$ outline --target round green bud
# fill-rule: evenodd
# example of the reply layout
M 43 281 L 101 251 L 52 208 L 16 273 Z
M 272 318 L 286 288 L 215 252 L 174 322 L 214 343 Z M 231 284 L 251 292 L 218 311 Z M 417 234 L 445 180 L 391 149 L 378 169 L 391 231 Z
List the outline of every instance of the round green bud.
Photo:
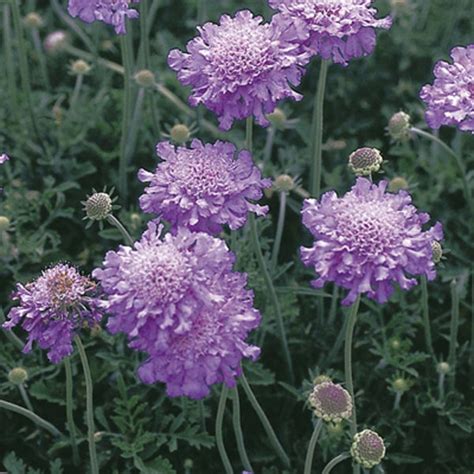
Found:
M 144 69 L 137 72 L 134 77 L 135 80 L 139 86 L 146 88 L 152 87 L 156 82 L 155 76 L 153 72 L 149 70 L 145 69 Z
M 5 216 L 0 216 L 0 233 L 8 230 L 10 226 L 10 220 Z
M 26 370 L 25 369 L 21 367 L 11 369 L 8 375 L 8 378 L 10 382 L 16 385 L 21 385 L 26 382 L 28 378 L 28 374 Z
M 184 465 L 183 465 L 185 469 L 192 469 L 194 466 L 193 460 L 188 458 L 184 461 Z
M 450 370 L 450 365 L 446 362 L 441 362 L 437 364 L 437 368 L 436 368 L 438 373 L 444 375 L 448 374 Z
M 42 27 L 44 23 L 42 18 L 38 13 L 34 12 L 29 12 L 24 18 L 24 22 L 27 27 L 32 28 L 40 28 Z
M 112 199 L 107 193 L 101 192 L 99 193 L 95 193 L 87 199 L 84 207 L 87 217 L 92 220 L 102 220 L 106 218 L 112 211 Z
M 350 452 L 354 460 L 365 468 L 370 469 L 379 464 L 385 455 L 385 447 L 383 439 L 374 431 L 366 429 L 354 436 Z
M 342 436 L 344 432 L 344 428 L 342 422 L 328 422 L 326 426 L 328 432 L 330 436 L 338 437 Z
M 92 67 L 85 61 L 81 59 L 80 59 L 73 61 L 70 66 L 70 70 L 72 74 L 77 75 L 85 75 L 89 73 Z
M 395 350 L 399 350 L 401 347 L 401 342 L 399 338 L 394 338 L 390 340 L 389 344 L 391 348 L 391 349 Z
M 409 390 L 410 386 L 410 384 L 408 380 L 402 377 L 398 377 L 392 381 L 392 387 L 395 392 L 403 393 Z
M 443 255 L 443 250 L 441 244 L 437 241 L 433 241 L 432 244 L 432 259 L 435 264 L 437 264 L 441 262 Z
M 186 125 L 182 124 L 176 124 L 171 128 L 170 133 L 171 138 L 175 143 L 182 144 L 186 143 L 190 138 L 191 134 L 190 130 Z
M 392 116 L 389 121 L 387 129 L 389 134 L 394 141 L 405 141 L 410 138 L 411 120 L 410 116 L 404 112 L 400 111 Z
M 399 176 L 396 176 L 390 180 L 388 187 L 388 191 L 394 193 L 396 193 L 400 191 L 400 190 L 404 190 L 408 189 L 409 185 L 408 181 L 404 178 Z
M 287 120 L 287 117 L 285 113 L 282 109 L 278 108 L 276 108 L 273 112 L 267 115 L 267 118 L 274 127 L 281 130 L 285 129 L 286 124 Z
M 288 192 L 295 188 L 295 184 L 294 179 L 290 176 L 286 174 L 285 174 L 278 176 L 274 181 L 273 186 L 276 191 L 281 192 Z
M 352 153 L 349 157 L 349 161 L 348 165 L 351 170 L 358 176 L 367 176 L 379 170 L 383 162 L 383 158 L 379 150 L 372 148 L 365 147 L 357 150 Z

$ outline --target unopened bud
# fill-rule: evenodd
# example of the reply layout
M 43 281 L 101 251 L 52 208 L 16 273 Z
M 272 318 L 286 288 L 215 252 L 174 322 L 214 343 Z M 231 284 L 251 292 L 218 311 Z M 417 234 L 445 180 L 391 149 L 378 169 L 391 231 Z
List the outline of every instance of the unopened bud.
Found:
M 438 241 L 433 241 L 432 244 L 432 259 L 435 264 L 436 264 L 440 263 L 443 257 L 443 249 L 441 245 Z
M 332 379 L 328 376 L 323 374 L 314 378 L 313 383 L 314 386 L 326 382 L 332 382 Z
M 294 179 L 290 176 L 286 174 L 285 174 L 278 176 L 274 181 L 273 186 L 276 191 L 281 192 L 288 192 L 292 190 L 294 188 L 295 184 Z
M 409 185 L 408 181 L 405 178 L 398 176 L 390 180 L 388 187 L 388 191 L 394 193 L 396 193 L 400 191 L 400 190 L 404 190 L 408 189 Z
M 171 138 L 175 143 L 182 144 L 186 143 L 189 139 L 191 135 L 190 129 L 185 125 L 183 124 L 176 124 L 171 128 L 170 133 Z
M 53 54 L 60 52 L 64 49 L 68 42 L 68 37 L 67 33 L 61 30 L 48 34 L 44 41 L 44 48 L 48 53 Z
M 42 27 L 44 23 L 42 18 L 39 14 L 35 12 L 32 12 L 27 14 L 24 18 L 24 22 L 27 27 L 34 28 L 40 28 Z
M 267 118 L 274 127 L 281 130 L 285 129 L 285 126 L 287 121 L 287 117 L 285 113 L 282 109 L 278 108 L 276 108 L 273 112 L 267 115 Z
M 446 362 L 441 362 L 437 364 L 437 372 L 440 374 L 445 375 L 449 373 L 450 369 L 450 365 Z
M 392 116 L 389 122 L 387 129 L 390 136 L 394 141 L 407 141 L 410 137 L 411 119 L 409 115 L 404 112 L 400 111 Z
M 10 220 L 5 216 L 0 216 L 0 234 L 1 232 L 5 232 L 9 229 L 10 225 Z
M 155 76 L 153 72 L 149 70 L 144 69 L 139 71 L 135 74 L 134 78 L 138 85 L 142 87 L 152 87 L 156 82 Z
M 398 377 L 392 381 L 392 387 L 395 392 L 403 393 L 409 390 L 410 386 L 410 381 L 402 377 Z
M 28 374 L 26 370 L 22 367 L 18 367 L 11 370 L 10 371 L 8 375 L 8 378 L 10 382 L 16 385 L 21 385 L 26 382 L 28 378 Z
M 72 74 L 77 75 L 85 75 L 89 73 L 91 69 L 91 65 L 90 65 L 85 61 L 81 59 L 80 59 L 73 61 L 70 66 L 70 70 Z

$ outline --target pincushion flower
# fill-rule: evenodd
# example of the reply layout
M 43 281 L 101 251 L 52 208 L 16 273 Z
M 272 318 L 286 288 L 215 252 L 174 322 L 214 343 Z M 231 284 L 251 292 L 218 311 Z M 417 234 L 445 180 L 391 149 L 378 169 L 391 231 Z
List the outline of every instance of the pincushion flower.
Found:
M 69 0 L 68 5 L 68 11 L 71 16 L 78 17 L 83 21 L 87 23 L 91 23 L 95 21 L 102 21 L 107 24 L 113 25 L 117 34 L 126 34 L 126 18 L 134 19 L 138 17 L 138 11 L 130 7 L 130 3 L 138 3 L 140 0 Z
M 452 63 L 440 61 L 435 65 L 434 72 L 435 80 L 433 85 L 426 85 L 421 89 L 420 97 L 427 104 L 426 120 L 431 128 L 438 129 L 443 125 L 456 126 L 461 130 L 474 133 L 474 43 L 465 47 L 457 47 L 451 50 Z
M 313 409 L 316 416 L 328 422 L 338 422 L 351 417 L 353 407 L 351 395 L 339 384 L 335 384 L 331 381 L 325 381 L 315 385 L 314 388 L 309 397 L 309 402 Z
M 48 350 L 48 357 L 51 362 L 57 363 L 73 352 L 72 342 L 76 333 L 84 326 L 95 327 L 101 319 L 100 302 L 96 295 L 97 285 L 89 278 L 80 274 L 76 268 L 66 264 L 59 264 L 44 271 L 40 277 L 26 285 L 18 284 L 13 299 L 19 302 L 19 306 L 15 307 L 10 311 L 7 322 L 3 323 L 3 328 L 9 329 L 20 324 L 22 328 L 28 332 L 28 340 L 23 350 L 26 353 L 30 351 L 35 340 L 41 348 Z
M 218 115 L 221 128 L 227 130 L 231 128 L 234 119 L 243 119 L 253 115 L 261 126 L 268 126 L 269 122 L 265 115 L 271 113 L 279 101 L 286 98 L 299 100 L 303 97 L 290 87 L 299 85 L 303 72 L 303 66 L 309 61 L 309 54 L 300 50 L 299 43 L 304 37 L 298 30 L 276 17 L 271 23 L 263 23 L 263 18 L 259 16 L 254 17 L 249 10 L 240 11 L 233 17 L 222 15 L 219 24 L 207 23 L 198 28 L 199 35 L 188 43 L 186 52 L 171 50 L 168 59 L 169 66 L 178 73 L 178 78 L 183 85 L 193 87 L 189 101 L 192 106 L 204 105 Z
M 360 294 L 364 294 L 380 303 L 386 302 L 394 290 L 394 284 L 398 284 L 403 290 L 407 290 L 416 284 L 415 275 L 425 275 L 430 281 L 436 276 L 435 265 L 432 258 L 432 242 L 443 239 L 442 225 L 438 223 L 428 230 L 422 229 L 429 219 L 429 214 L 419 212 L 411 203 L 411 196 L 403 189 L 396 194 L 386 193 L 387 181 L 383 181 L 377 185 L 364 178 L 358 178 L 351 191 L 339 199 L 334 191 L 325 193 L 319 202 L 314 199 L 306 200 L 302 212 L 304 225 L 309 229 L 315 239 L 313 247 L 301 249 L 301 258 L 305 265 L 313 267 L 319 277 L 311 283 L 319 289 L 327 282 L 333 282 L 350 291 L 342 303 L 346 305 L 352 304 Z
M 376 19 L 377 10 L 371 6 L 373 0 L 269 0 L 269 4 L 280 12 L 281 16 L 293 22 L 296 27 L 306 32 L 309 37 L 301 44 L 310 50 L 312 54 L 319 55 L 324 59 L 345 65 L 352 59 L 368 55 L 373 52 L 376 42 L 376 28 L 390 29 L 392 22 L 390 17 Z
M 246 289 L 247 275 L 231 271 L 235 258 L 223 241 L 201 232 L 194 232 L 181 228 L 176 235 L 169 234 L 160 238 L 162 227 L 150 222 L 148 229 L 133 247 L 123 247 L 106 255 L 103 267 L 95 270 L 93 274 L 101 283 L 107 296 L 106 309 L 111 316 L 108 322 L 108 329 L 112 333 L 122 332 L 128 334 L 131 348 L 148 353 L 148 358 L 138 371 L 139 378 L 146 383 L 165 382 L 169 396 L 185 395 L 197 399 L 207 395 L 212 384 L 223 382 L 231 387 L 235 385 L 235 379 L 240 373 L 240 362 L 243 357 L 254 359 L 259 355 L 260 349 L 244 342 L 250 331 L 258 326 L 261 314 L 253 307 L 253 293 Z
M 191 142 L 191 147 L 176 147 L 168 142 L 162 142 L 157 145 L 157 153 L 163 160 L 157 167 L 154 173 L 143 170 L 139 171 L 139 179 L 149 185 L 140 199 L 140 205 L 143 211 L 154 214 L 170 222 L 174 232 L 180 225 L 196 231 L 202 231 L 213 234 L 218 234 L 226 223 L 232 229 L 240 228 L 245 224 L 248 212 L 254 212 L 261 216 L 269 210 L 267 206 L 260 206 L 250 201 L 261 199 L 264 188 L 271 187 L 271 180 L 262 179 L 260 170 L 253 164 L 249 151 L 241 151 L 236 157 L 236 147 L 230 143 L 218 141 L 214 144 L 204 144 L 196 139 Z

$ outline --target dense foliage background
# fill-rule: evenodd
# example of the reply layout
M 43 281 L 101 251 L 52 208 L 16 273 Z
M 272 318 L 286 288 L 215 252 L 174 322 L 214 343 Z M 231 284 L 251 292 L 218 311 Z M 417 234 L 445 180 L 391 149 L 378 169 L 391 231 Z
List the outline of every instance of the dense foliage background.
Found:
M 348 154 L 361 145 L 380 147 L 387 161 L 384 167 L 387 179 L 402 175 L 408 182 L 416 204 L 445 225 L 447 257 L 430 287 L 429 307 L 437 361 L 447 359 L 452 309 L 459 297 L 460 322 L 455 387 L 446 386 L 445 397 L 439 395 L 436 365 L 425 351 L 419 287 L 406 294 L 397 293 L 384 307 L 363 299 L 355 337 L 354 371 L 359 423 L 383 435 L 389 449 L 383 465 L 386 473 L 465 474 L 474 471 L 474 363 L 473 359 L 474 285 L 472 279 L 473 243 L 472 220 L 463 198 L 461 183 L 454 161 L 440 148 L 417 138 L 403 145 L 392 144 L 384 129 L 391 114 L 403 109 L 411 114 L 415 125 L 425 129 L 422 105 L 417 96 L 422 85 L 431 81 L 434 61 L 447 58 L 452 47 L 473 42 L 473 0 L 402 0 L 376 2 L 382 15 L 394 10 L 394 28 L 379 35 L 376 53 L 345 68 L 330 66 L 325 113 L 324 189 L 348 190 L 354 178 L 346 167 Z M 68 50 L 45 55 L 47 79 L 43 73 L 32 30 L 25 26 L 33 103 L 43 144 L 31 133 L 26 99 L 18 79 L 14 95 L 3 71 L 0 75 L 0 151 L 11 155 L 10 163 L 0 169 L 0 213 L 12 222 L 0 240 L 0 315 L 7 314 L 15 281 L 26 282 L 52 263 L 66 260 L 88 271 L 100 264 L 106 251 L 122 240 L 115 228 L 86 227 L 81 203 L 93 189 L 111 188 L 117 184 L 118 145 L 120 141 L 123 77 L 91 59 L 92 70 L 85 78 L 78 100 L 70 107 L 75 80 L 67 66 L 75 58 Z M 272 272 L 283 309 L 296 375 L 296 385 L 289 384 L 271 307 L 245 231 L 240 231 L 237 247 L 239 269 L 249 273 L 257 304 L 264 314 L 264 325 L 251 337 L 264 348 L 258 364 L 246 364 L 247 376 L 292 460 L 292 471 L 283 470 L 247 400 L 241 396 L 242 421 L 247 448 L 257 473 L 301 472 L 314 420 L 304 403 L 313 378 L 322 373 L 343 381 L 341 334 L 346 311 L 334 302 L 338 294 L 330 286 L 321 300 L 309 286 L 311 275 L 298 261 L 298 247 L 310 240 L 300 221 L 301 195 L 292 192 L 288 200 L 288 211 L 279 266 Z M 141 357 L 127 348 L 124 339 L 99 330 L 85 338 L 94 378 L 98 450 L 103 472 L 222 473 L 213 435 L 219 388 L 205 402 L 168 398 L 162 385 L 146 386 L 138 382 L 135 371 Z M 0 458 L 9 472 L 87 472 L 84 382 L 77 354 L 72 358 L 75 381 L 75 419 L 82 433 L 80 447 L 83 464 L 79 470 L 72 467 L 70 447 L 16 414 L 0 410 Z M 267 16 L 271 13 L 263 0 L 161 0 L 149 18 L 152 52 L 152 69 L 159 81 L 185 101 L 188 95 L 165 62 L 169 48 L 183 47 L 203 19 L 217 20 L 222 13 L 247 8 Z M 135 119 L 133 134 L 137 134 L 129 177 L 131 193 L 127 203 L 122 202 L 118 214 L 136 238 L 142 233 L 147 218 L 138 211 L 137 198 L 143 188 L 135 177 L 139 167 L 153 168 L 155 143 L 177 122 L 194 125 L 201 140 L 216 139 L 202 124 L 204 118 L 216 124 L 215 118 L 203 109 L 186 115 L 156 90 L 146 90 L 143 110 Z M 19 388 L 8 381 L 7 374 L 13 367 L 26 367 L 29 377 L 26 388 L 36 412 L 65 431 L 65 390 L 63 365 L 52 366 L 39 348 L 25 357 L 17 346 L 18 341 L 2 331 L 0 335 L 0 398 L 23 405 Z M 292 128 L 277 131 L 271 162 L 267 162 L 263 174 L 274 177 L 286 173 L 298 178 L 303 189 L 307 184 L 309 157 L 307 149 L 312 105 L 319 63 L 313 60 L 301 89 L 306 98 L 298 104 L 284 103 L 283 110 L 294 123 Z M 121 63 L 118 41 L 112 30 L 102 24 L 87 26 L 67 19 L 62 1 L 21 1 L 21 13 L 39 12 L 45 24 L 38 30 L 41 38 L 58 28 L 68 30 L 73 47 Z M 315 457 L 315 473 L 350 444 L 347 426 L 325 426 Z M 474 184 L 474 137 L 444 128 L 439 135 L 463 156 L 472 188 Z M 3 16 L 0 64 L 6 64 L 6 54 L 12 54 L 18 76 L 17 39 L 8 32 L 7 6 L 0 4 Z M 272 215 L 260 224 L 266 251 L 271 248 L 279 206 L 278 193 L 267 195 Z M 225 419 L 225 442 L 236 471 L 240 472 L 230 410 Z M 267 131 L 256 127 L 255 159 L 261 162 Z M 394 380 L 402 378 L 408 383 L 397 408 Z M 225 137 L 241 145 L 245 126 L 241 124 Z M 132 27 L 138 48 L 138 21 Z M 344 463 L 333 472 L 349 472 Z

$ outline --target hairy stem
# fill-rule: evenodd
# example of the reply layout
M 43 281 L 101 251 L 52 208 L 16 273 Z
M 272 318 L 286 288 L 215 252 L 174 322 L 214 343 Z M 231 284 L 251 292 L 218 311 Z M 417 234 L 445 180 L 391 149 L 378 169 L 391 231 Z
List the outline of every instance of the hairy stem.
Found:
M 339 464 L 347 459 L 349 459 L 351 456 L 349 452 L 347 452 L 339 455 L 331 460 L 325 467 L 322 472 L 322 474 L 329 474 L 332 470 L 335 467 Z
M 311 474 L 312 470 L 312 465 L 313 461 L 314 453 L 320 433 L 322 429 L 323 423 L 322 419 L 318 419 L 314 428 L 310 441 L 306 455 L 304 470 L 304 474 Z

